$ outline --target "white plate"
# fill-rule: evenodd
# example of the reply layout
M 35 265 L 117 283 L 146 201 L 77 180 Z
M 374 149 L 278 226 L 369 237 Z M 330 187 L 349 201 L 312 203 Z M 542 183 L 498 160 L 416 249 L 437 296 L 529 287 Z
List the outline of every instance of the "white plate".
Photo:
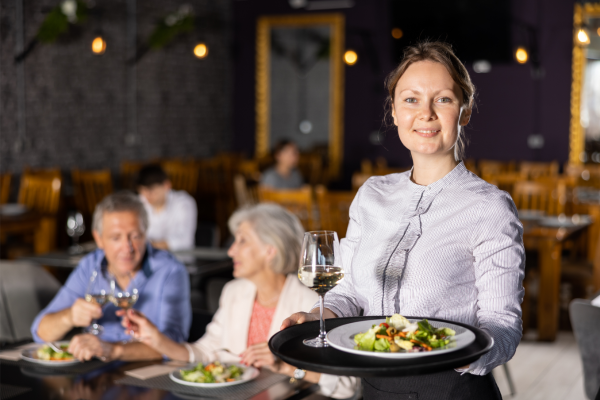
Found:
M 0 205 L 0 215 L 9 216 L 15 216 L 19 215 L 24 214 L 27 210 L 26 206 L 22 204 L 13 203 L 9 204 Z
M 372 328 L 372 325 L 385 322 L 385 319 L 372 319 L 351 323 L 337 327 L 328 332 L 327 337 L 329 345 L 341 351 L 364 356 L 376 357 L 392 359 L 403 359 L 420 357 L 455 351 L 465 347 L 472 343 L 475 339 L 475 334 L 469 329 L 451 323 L 434 321 L 428 320 L 432 326 L 436 328 L 445 327 L 455 330 L 456 334 L 453 341 L 445 348 L 434 349 L 431 351 L 408 353 L 402 352 L 393 353 L 379 352 L 373 352 L 355 349 L 354 335 L 364 332 Z M 409 319 L 410 323 L 420 321 L 417 319 Z
M 189 386 L 207 388 L 218 388 L 235 385 L 247 382 L 256 378 L 260 374 L 259 370 L 253 367 L 249 367 L 238 364 L 223 364 L 227 366 L 231 365 L 235 365 L 245 370 L 242 375 L 242 379 L 237 381 L 220 383 L 199 383 L 186 381 L 181 377 L 180 370 L 172 371 L 168 376 L 175 382 L 184 385 Z M 191 365 L 190 369 L 194 367 Z M 181 369 L 187 369 L 186 367 Z
M 22 359 L 29 362 L 46 366 L 60 367 L 65 366 L 71 365 L 79 363 L 77 359 L 61 361 L 46 360 L 42 360 L 37 357 L 37 350 L 44 345 L 40 343 L 40 346 L 33 348 L 29 348 L 22 351 L 21 356 Z M 57 342 L 59 345 L 64 344 L 68 344 L 70 341 L 60 341 L 62 342 Z

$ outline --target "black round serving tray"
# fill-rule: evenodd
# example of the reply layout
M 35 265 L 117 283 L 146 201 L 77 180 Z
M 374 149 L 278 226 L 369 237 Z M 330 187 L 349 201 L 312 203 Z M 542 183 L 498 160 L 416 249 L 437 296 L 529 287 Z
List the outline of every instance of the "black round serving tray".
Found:
M 474 332 L 476 338 L 474 342 L 462 349 L 437 355 L 394 360 L 368 356 L 363 356 L 345 352 L 330 347 L 322 348 L 309 347 L 303 344 L 304 339 L 317 337 L 319 330 L 319 322 L 315 321 L 293 326 L 277 333 L 269 340 L 269 348 L 278 357 L 285 362 L 298 368 L 327 374 L 363 377 L 406 376 L 427 374 L 462 367 L 475 361 L 492 348 L 493 340 L 490 335 L 480 329 L 466 324 L 435 318 L 426 318 L 431 321 L 447 322 L 465 327 Z M 324 322 L 328 331 L 345 324 L 365 320 L 386 318 L 377 316 L 328 319 Z M 405 317 L 411 319 L 424 319 L 421 317 Z

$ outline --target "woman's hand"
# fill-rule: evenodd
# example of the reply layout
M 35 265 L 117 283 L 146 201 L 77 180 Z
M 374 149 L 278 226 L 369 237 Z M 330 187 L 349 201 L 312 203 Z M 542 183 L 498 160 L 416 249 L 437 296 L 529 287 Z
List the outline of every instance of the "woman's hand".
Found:
M 258 368 L 265 366 L 275 371 L 278 371 L 277 360 L 268 347 L 268 342 L 261 342 L 248 347 L 245 351 L 240 354 L 241 359 L 241 363 L 247 365 L 252 366 Z
M 280 330 L 282 330 L 294 325 L 301 324 L 305 322 L 316 321 L 320 320 L 320 314 L 319 309 L 314 309 L 309 313 L 301 312 L 295 313 L 283 321 Z M 324 319 L 337 318 L 337 315 L 332 311 L 326 308 L 325 307 L 323 315 Z
M 291 326 L 304 323 L 304 322 L 317 321 L 319 320 L 319 314 L 309 313 L 303 312 L 299 312 L 293 314 L 282 322 L 280 329 L 281 330 L 285 329 Z
M 126 310 L 118 310 L 115 315 L 123 317 L 121 323 L 124 328 L 126 333 L 130 334 L 139 341 L 157 350 L 160 346 L 160 342 L 163 336 L 159 330 L 152 322 L 147 319 L 143 313 L 133 309 Z

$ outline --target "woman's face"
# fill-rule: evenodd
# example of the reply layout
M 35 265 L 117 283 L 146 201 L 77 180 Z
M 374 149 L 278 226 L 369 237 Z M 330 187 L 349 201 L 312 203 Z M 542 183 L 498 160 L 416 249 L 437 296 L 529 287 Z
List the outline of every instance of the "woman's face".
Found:
M 235 241 L 228 250 L 228 254 L 233 260 L 234 266 L 234 270 L 233 274 L 235 278 L 244 278 L 249 279 L 268 268 L 270 268 L 270 264 L 274 256 L 275 252 L 274 248 L 261 242 L 250 223 L 246 222 L 242 222 L 237 229 L 234 235 Z
M 408 148 L 414 156 L 418 154 L 427 155 L 453 155 L 453 147 L 457 140 L 460 126 L 467 125 L 472 111 L 462 106 L 462 91 L 442 64 L 429 61 L 421 61 L 410 65 L 398 81 L 396 86 L 392 113 L 395 125 L 397 125 L 400 139 L 404 146 Z
M 276 156 L 276 160 L 279 165 L 282 165 L 288 168 L 294 168 L 298 165 L 299 157 L 299 152 L 297 147 L 295 144 L 291 143 L 282 148 Z

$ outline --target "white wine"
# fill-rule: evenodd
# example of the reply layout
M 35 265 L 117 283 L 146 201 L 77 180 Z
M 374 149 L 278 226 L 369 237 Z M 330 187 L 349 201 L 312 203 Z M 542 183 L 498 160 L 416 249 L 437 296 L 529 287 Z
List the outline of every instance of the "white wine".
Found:
M 314 266 L 308 265 L 310 266 L 303 266 L 298 273 L 299 280 L 306 286 L 318 293 L 319 295 L 323 295 L 334 287 L 343 279 L 344 275 L 342 268 L 334 266 L 328 266 L 324 265 Z
M 129 295 L 118 296 L 120 297 L 114 296 L 112 296 L 110 300 L 113 304 L 119 308 L 126 310 L 130 309 L 136 302 L 138 298 L 138 294 L 127 294 Z
M 109 301 L 109 295 L 105 294 L 86 294 L 84 299 L 88 302 L 97 304 L 102 307 L 103 306 Z

